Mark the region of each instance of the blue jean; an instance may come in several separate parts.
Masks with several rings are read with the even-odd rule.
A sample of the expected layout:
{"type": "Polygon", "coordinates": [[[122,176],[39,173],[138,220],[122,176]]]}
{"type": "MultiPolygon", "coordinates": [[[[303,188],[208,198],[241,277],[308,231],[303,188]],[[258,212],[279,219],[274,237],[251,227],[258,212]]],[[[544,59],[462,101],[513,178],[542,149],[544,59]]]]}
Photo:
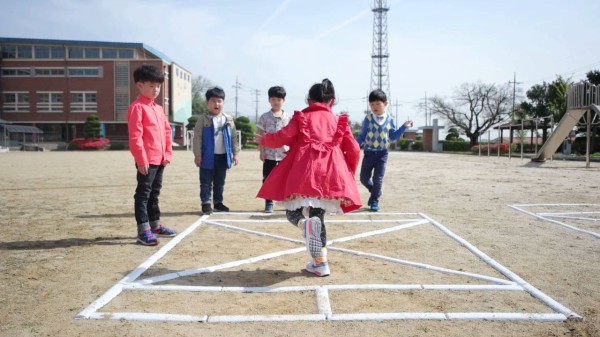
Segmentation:
{"type": "Polygon", "coordinates": [[[165,166],[159,165],[155,165],[149,164],[148,175],[143,175],[137,171],[137,186],[134,197],[134,203],[135,217],[139,228],[148,226],[152,223],[157,223],[160,218],[159,197],[162,184],[163,174],[165,166]]]}
{"type": "Polygon", "coordinates": [[[208,169],[200,168],[199,174],[200,184],[200,196],[201,204],[211,204],[211,189],[213,193],[213,200],[214,204],[222,203],[223,199],[223,194],[227,169],[227,154],[214,154],[214,169],[208,169]]]}
{"type": "Polygon", "coordinates": [[[364,155],[361,167],[360,178],[361,183],[367,188],[371,195],[370,196],[369,201],[378,203],[382,192],[382,184],[388,156],[388,150],[382,151],[364,151],[364,155]]]}

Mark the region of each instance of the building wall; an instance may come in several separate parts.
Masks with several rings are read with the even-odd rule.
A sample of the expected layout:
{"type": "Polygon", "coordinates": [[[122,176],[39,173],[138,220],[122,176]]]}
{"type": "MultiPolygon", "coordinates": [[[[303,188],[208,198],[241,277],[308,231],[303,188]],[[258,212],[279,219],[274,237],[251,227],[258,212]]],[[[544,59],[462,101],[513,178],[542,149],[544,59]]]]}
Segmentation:
{"type": "MultiPolygon", "coordinates": [[[[135,48],[138,58],[132,59],[40,59],[0,58],[0,69],[8,70],[12,68],[37,69],[42,68],[63,69],[64,75],[59,77],[35,76],[16,77],[8,75],[0,76],[0,118],[13,123],[37,126],[45,131],[45,136],[52,141],[58,140],[69,141],[73,138],[82,136],[83,124],[89,114],[96,113],[105,127],[106,137],[119,141],[127,139],[126,115],[129,104],[136,99],[139,93],[133,79],[132,71],[144,64],[151,64],[167,74],[156,103],[162,105],[171,122],[181,129],[187,120],[180,111],[172,112],[171,81],[173,76],[170,62],[157,57],[142,47],[135,48]],[[29,112],[13,112],[2,110],[2,100],[6,92],[27,92],[29,97],[29,112]],[[51,105],[57,110],[49,112],[38,109],[38,94],[47,95],[43,92],[62,93],[62,110],[55,104],[51,105]],[[81,92],[95,93],[95,111],[93,111],[94,104],[71,104],[71,94],[77,93],[82,98],[81,92]],[[80,69],[87,67],[100,67],[99,75],[94,77],[66,76],[70,69],[80,69]],[[76,112],[76,105],[88,108],[92,107],[92,111],[76,112]]],[[[98,46],[105,48],[112,47],[110,43],[98,41],[98,46]]],[[[53,45],[51,40],[39,40],[41,45],[53,45]]],[[[189,85],[183,90],[188,90],[191,97],[191,74],[189,74],[189,85]]],[[[24,45],[37,45],[30,41],[24,41],[24,45]]],[[[5,44],[20,45],[10,38],[11,42],[5,44]]],[[[59,46],[70,47],[67,41],[59,46]]],[[[191,115],[191,98],[190,99],[189,115],[191,115]]],[[[119,43],[113,48],[122,48],[119,43]]],[[[0,49],[3,43],[0,40],[0,49]]]]}

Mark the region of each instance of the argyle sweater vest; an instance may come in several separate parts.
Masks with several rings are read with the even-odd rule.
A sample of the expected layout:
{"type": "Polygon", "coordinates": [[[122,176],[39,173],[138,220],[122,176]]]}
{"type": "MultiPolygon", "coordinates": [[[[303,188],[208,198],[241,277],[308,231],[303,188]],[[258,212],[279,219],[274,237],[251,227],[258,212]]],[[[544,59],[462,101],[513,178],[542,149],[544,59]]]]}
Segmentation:
{"type": "Polygon", "coordinates": [[[390,142],[389,137],[389,133],[391,129],[391,125],[389,116],[386,116],[385,122],[380,126],[373,118],[373,114],[368,114],[366,118],[368,122],[368,130],[364,142],[364,149],[368,151],[380,151],[388,149],[390,142]]]}

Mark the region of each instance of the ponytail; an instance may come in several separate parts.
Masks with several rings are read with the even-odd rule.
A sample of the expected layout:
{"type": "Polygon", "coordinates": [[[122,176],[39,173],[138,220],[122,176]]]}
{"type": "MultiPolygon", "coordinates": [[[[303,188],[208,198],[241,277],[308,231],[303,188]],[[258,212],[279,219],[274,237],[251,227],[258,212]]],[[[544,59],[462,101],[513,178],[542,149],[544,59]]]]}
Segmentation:
{"type": "Polygon", "coordinates": [[[333,84],[328,78],[324,78],[321,83],[317,83],[312,86],[309,91],[309,99],[315,102],[325,103],[329,103],[330,101],[335,100],[335,90],[333,84]]]}

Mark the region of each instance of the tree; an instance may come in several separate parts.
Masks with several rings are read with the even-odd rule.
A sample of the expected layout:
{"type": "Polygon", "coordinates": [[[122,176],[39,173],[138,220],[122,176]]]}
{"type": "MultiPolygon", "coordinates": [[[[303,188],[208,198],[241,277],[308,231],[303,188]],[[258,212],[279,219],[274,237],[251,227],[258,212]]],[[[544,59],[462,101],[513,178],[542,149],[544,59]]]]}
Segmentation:
{"type": "Polygon", "coordinates": [[[249,118],[245,116],[241,116],[234,120],[234,122],[237,130],[241,131],[241,142],[243,147],[247,144],[248,140],[253,139],[254,137],[255,132],[253,124],[251,124],[249,118]]]}
{"type": "Polygon", "coordinates": [[[501,121],[510,109],[509,103],[512,102],[512,90],[509,90],[508,84],[500,86],[493,84],[478,83],[465,83],[459,86],[455,91],[455,96],[452,103],[438,96],[431,97],[431,113],[441,117],[462,132],[469,138],[471,147],[477,144],[479,136],[484,133],[495,124],[501,121]]]}
{"type": "Polygon", "coordinates": [[[593,71],[589,71],[586,75],[587,79],[591,84],[596,85],[600,85],[600,71],[598,70],[591,70],[593,71]]]}
{"type": "Polygon", "coordinates": [[[452,127],[448,129],[448,132],[445,139],[448,141],[454,141],[461,140],[460,135],[460,133],[457,128],[453,127],[452,127]]]}
{"type": "Polygon", "coordinates": [[[567,111],[567,99],[568,87],[572,82],[570,77],[566,79],[559,75],[558,74],[556,79],[548,85],[547,99],[551,114],[553,115],[555,120],[560,120],[567,111]]]}
{"type": "Polygon", "coordinates": [[[198,120],[198,115],[192,115],[187,119],[188,123],[186,126],[186,130],[193,130],[198,120]]]}
{"type": "Polygon", "coordinates": [[[212,82],[208,79],[200,75],[197,76],[192,79],[192,115],[198,115],[208,113],[208,110],[204,96],[207,89],[214,86],[212,82]]]}
{"type": "Polygon", "coordinates": [[[88,115],[84,124],[83,129],[84,137],[94,139],[99,137],[101,128],[99,119],[98,115],[94,114],[89,114],[91,115],[88,115]]]}

